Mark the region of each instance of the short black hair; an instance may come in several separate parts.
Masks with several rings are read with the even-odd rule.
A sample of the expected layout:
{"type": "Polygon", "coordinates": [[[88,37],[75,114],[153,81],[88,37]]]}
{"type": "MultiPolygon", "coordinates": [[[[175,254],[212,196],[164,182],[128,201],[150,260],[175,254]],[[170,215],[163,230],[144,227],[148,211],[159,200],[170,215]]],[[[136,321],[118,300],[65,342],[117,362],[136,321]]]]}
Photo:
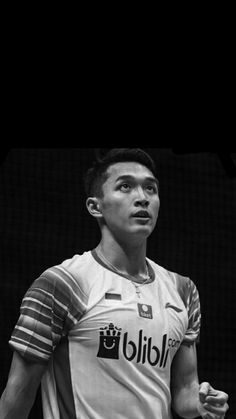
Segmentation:
{"type": "Polygon", "coordinates": [[[153,160],[147,152],[142,149],[136,148],[113,148],[108,151],[104,156],[100,156],[97,148],[96,158],[92,166],[86,171],[84,178],[84,183],[85,191],[87,196],[96,196],[101,197],[103,193],[102,190],[102,186],[108,177],[107,172],[108,167],[115,163],[122,162],[136,162],[141,164],[147,167],[153,174],[157,180],[156,166],[153,160]]]}

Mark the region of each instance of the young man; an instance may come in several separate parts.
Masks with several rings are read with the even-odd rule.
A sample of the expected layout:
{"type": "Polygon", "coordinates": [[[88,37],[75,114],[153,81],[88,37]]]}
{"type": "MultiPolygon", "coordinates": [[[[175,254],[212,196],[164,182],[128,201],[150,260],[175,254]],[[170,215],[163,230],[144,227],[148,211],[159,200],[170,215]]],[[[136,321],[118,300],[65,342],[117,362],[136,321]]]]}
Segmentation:
{"type": "Polygon", "coordinates": [[[200,308],[198,292],[195,285],[190,279],[168,271],[146,257],[147,238],[152,232],[156,223],[160,204],[155,166],[150,156],[140,149],[113,149],[87,172],[86,178],[87,204],[88,211],[98,222],[101,232],[101,240],[96,249],[74,256],[47,270],[33,283],[23,299],[20,316],[9,343],[14,351],[14,355],[7,385],[1,399],[0,418],[26,419],[41,381],[44,419],[171,419],[171,409],[184,418],[195,418],[200,416],[207,419],[219,419],[224,417],[228,407],[226,393],[214,389],[206,382],[199,385],[197,369],[196,344],[200,328],[200,308]]]}

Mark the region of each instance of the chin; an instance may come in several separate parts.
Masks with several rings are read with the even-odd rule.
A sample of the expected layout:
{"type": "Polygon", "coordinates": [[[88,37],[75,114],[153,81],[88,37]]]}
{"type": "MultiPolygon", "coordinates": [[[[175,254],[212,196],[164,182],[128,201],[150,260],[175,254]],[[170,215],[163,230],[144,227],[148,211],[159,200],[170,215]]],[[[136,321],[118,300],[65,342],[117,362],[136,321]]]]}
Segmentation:
{"type": "Polygon", "coordinates": [[[134,230],[133,228],[132,234],[139,237],[141,240],[141,238],[145,239],[150,236],[153,230],[153,229],[149,227],[151,226],[139,226],[137,229],[137,226],[134,230]]]}

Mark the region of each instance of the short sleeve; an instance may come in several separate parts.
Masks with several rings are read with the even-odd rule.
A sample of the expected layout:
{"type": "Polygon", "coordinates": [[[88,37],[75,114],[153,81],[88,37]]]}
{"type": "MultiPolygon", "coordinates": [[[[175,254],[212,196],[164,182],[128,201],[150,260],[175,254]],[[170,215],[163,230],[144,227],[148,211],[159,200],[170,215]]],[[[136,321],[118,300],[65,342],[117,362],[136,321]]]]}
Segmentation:
{"type": "Polygon", "coordinates": [[[178,281],[178,290],[185,305],[187,311],[188,319],[188,325],[182,344],[190,344],[195,342],[198,343],[200,339],[201,315],[201,311],[199,293],[195,284],[190,278],[179,276],[178,281]]]}
{"type": "Polygon", "coordinates": [[[9,343],[10,347],[18,352],[27,359],[42,362],[47,362],[50,358],[52,353],[60,341],[77,322],[81,317],[85,309],[84,297],[78,284],[69,272],[59,267],[54,267],[47,270],[38,278],[33,283],[26,293],[22,301],[19,318],[12,333],[9,343]]]}

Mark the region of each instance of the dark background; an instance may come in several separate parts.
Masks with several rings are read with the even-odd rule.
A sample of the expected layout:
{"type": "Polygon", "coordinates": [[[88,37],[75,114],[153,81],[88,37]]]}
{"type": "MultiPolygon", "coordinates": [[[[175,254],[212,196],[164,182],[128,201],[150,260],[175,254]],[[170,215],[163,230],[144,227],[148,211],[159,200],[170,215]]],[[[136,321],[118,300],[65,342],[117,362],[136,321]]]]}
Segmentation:
{"type": "MultiPolygon", "coordinates": [[[[196,284],[200,293],[202,312],[201,340],[198,349],[199,381],[210,381],[212,385],[229,393],[230,410],[226,418],[236,418],[235,376],[236,290],[236,153],[229,153],[209,151],[192,151],[169,148],[150,148],[143,150],[149,151],[157,164],[160,187],[161,206],[157,225],[148,242],[148,256],[168,269],[190,277],[196,284]]],[[[0,171],[1,203],[1,277],[0,281],[1,331],[1,393],[5,386],[12,356],[8,343],[14,325],[17,320],[22,297],[34,279],[48,267],[59,263],[77,253],[81,253],[96,246],[100,237],[97,225],[85,208],[85,198],[82,181],[83,172],[93,160],[94,149],[78,148],[20,148],[7,150],[2,156],[0,171]]],[[[30,417],[32,419],[42,418],[40,397],[39,393],[30,417]]]]}

